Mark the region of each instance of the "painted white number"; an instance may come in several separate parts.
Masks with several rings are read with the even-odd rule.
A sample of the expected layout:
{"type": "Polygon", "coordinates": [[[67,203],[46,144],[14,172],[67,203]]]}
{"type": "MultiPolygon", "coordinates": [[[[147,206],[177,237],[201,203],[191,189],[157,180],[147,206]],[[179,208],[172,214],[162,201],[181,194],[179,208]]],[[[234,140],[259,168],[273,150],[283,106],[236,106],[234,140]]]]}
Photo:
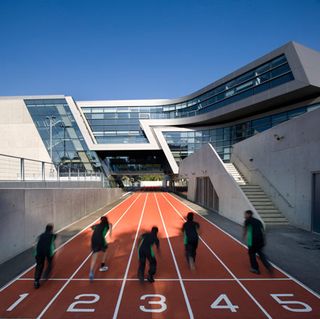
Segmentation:
{"type": "Polygon", "coordinates": [[[295,295],[293,294],[270,294],[272,298],[273,298],[285,309],[292,312],[311,312],[312,310],[312,308],[307,304],[303,302],[291,300],[281,300],[280,297],[292,297],[295,295]],[[292,305],[301,306],[298,308],[293,308],[287,305],[292,305]]]}
{"type": "Polygon", "coordinates": [[[92,300],[82,300],[73,302],[69,307],[68,306],[67,312],[93,312],[96,310],[93,308],[76,308],[77,305],[84,304],[92,304],[97,302],[100,300],[100,296],[96,294],[82,294],[78,295],[73,299],[78,300],[82,298],[92,298],[92,300]]]}
{"type": "Polygon", "coordinates": [[[29,294],[30,293],[26,293],[19,295],[20,298],[11,305],[6,311],[10,312],[11,311],[26,298],[29,294]]]}
{"type": "Polygon", "coordinates": [[[235,310],[239,308],[239,306],[235,305],[232,304],[230,300],[227,296],[226,294],[222,294],[211,304],[211,308],[214,309],[228,309],[232,312],[237,312],[237,310],[235,310]],[[225,304],[220,305],[223,300],[225,304]]]}
{"type": "Polygon", "coordinates": [[[158,294],[149,294],[141,296],[140,300],[145,300],[149,298],[159,298],[159,300],[149,300],[148,303],[150,305],[157,305],[161,307],[156,309],[152,308],[147,308],[144,306],[140,306],[140,310],[144,312],[152,312],[157,313],[164,312],[167,308],[166,301],[166,297],[162,295],[158,294]]]}

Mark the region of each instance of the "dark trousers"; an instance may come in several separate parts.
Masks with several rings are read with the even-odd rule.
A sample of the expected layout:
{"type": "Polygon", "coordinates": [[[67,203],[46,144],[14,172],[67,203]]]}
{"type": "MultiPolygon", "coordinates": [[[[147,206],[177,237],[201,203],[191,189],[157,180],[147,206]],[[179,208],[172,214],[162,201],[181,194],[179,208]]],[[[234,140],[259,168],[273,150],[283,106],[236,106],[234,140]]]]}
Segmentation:
{"type": "Polygon", "coordinates": [[[185,252],[188,263],[190,257],[195,261],[196,256],[196,252],[198,245],[198,241],[192,241],[194,242],[189,241],[185,246],[185,252]]]}
{"type": "Polygon", "coordinates": [[[47,267],[44,274],[44,278],[46,278],[47,279],[50,275],[52,268],[53,260],[53,256],[35,256],[36,260],[35,277],[35,281],[40,281],[44,267],[45,263],[45,260],[47,260],[47,267]]]}
{"type": "Polygon", "coordinates": [[[148,273],[150,277],[153,277],[154,276],[156,272],[157,262],[155,257],[150,254],[152,253],[149,252],[139,251],[139,263],[138,276],[139,278],[143,278],[144,277],[146,262],[147,259],[149,263],[149,269],[148,273]]]}
{"type": "Polygon", "coordinates": [[[252,246],[248,248],[248,251],[250,260],[251,268],[256,269],[254,270],[259,270],[259,266],[256,258],[256,254],[258,254],[263,265],[269,270],[271,269],[271,265],[268,261],[267,258],[263,252],[263,247],[260,247],[252,246]]]}

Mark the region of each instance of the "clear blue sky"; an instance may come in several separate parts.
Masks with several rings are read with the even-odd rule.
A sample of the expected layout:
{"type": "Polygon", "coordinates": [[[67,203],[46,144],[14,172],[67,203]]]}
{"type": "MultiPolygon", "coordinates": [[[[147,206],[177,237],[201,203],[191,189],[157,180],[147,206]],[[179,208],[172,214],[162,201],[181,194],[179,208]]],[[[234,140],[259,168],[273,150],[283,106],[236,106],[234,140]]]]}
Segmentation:
{"type": "Polygon", "coordinates": [[[114,99],[171,98],[186,95],[214,81],[287,42],[293,40],[320,51],[320,0],[314,0],[220,0],[88,0],[0,0],[0,95],[19,95],[60,94],[71,95],[77,100],[114,99]]]}

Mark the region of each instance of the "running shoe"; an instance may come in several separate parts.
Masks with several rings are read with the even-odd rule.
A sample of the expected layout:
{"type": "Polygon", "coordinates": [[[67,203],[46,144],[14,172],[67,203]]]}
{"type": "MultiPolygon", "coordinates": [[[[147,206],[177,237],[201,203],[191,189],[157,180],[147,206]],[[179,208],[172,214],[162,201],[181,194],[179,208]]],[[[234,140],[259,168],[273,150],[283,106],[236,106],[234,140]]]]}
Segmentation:
{"type": "Polygon", "coordinates": [[[90,282],[93,282],[94,278],[94,274],[92,270],[91,272],[90,270],[89,277],[90,282]]]}
{"type": "Polygon", "coordinates": [[[250,268],[250,272],[257,274],[260,274],[260,271],[259,270],[254,268],[250,268]]]}
{"type": "Polygon", "coordinates": [[[149,275],[147,278],[148,282],[153,283],[155,281],[153,277],[154,276],[149,275]]]}
{"type": "Polygon", "coordinates": [[[108,270],[108,266],[102,266],[104,267],[100,267],[99,271],[102,272],[106,272],[108,270]]]}

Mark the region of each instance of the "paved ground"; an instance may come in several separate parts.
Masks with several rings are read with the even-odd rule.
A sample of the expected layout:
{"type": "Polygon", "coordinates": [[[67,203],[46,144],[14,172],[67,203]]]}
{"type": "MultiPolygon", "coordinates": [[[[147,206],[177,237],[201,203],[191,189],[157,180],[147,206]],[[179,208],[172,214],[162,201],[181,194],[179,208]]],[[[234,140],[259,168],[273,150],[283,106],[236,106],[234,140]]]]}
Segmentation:
{"type": "MultiPolygon", "coordinates": [[[[320,294],[320,273],[319,269],[320,257],[320,235],[302,230],[292,226],[268,226],[266,233],[267,243],[265,251],[270,260],[280,267],[288,273],[302,282],[320,294]]],[[[218,214],[208,210],[183,198],[182,201],[208,219],[239,240],[242,241],[242,227],[218,214]]]]}
{"type": "MultiPolygon", "coordinates": [[[[319,269],[320,253],[320,235],[304,231],[291,226],[278,226],[276,227],[269,227],[267,231],[267,245],[265,250],[270,260],[287,272],[320,294],[320,273],[319,269]]],[[[34,263],[34,260],[31,249],[24,252],[7,262],[0,265],[0,287],[14,278],[20,273],[34,263]]],[[[242,227],[216,213],[207,210],[185,199],[181,200],[205,217],[239,240],[241,240],[242,232],[242,227]]],[[[69,227],[59,234],[61,239],[61,243],[66,241],[77,233],[87,225],[91,223],[101,215],[101,211],[97,211],[69,227]]],[[[118,204],[119,200],[103,209],[107,210],[118,204]]]]}

